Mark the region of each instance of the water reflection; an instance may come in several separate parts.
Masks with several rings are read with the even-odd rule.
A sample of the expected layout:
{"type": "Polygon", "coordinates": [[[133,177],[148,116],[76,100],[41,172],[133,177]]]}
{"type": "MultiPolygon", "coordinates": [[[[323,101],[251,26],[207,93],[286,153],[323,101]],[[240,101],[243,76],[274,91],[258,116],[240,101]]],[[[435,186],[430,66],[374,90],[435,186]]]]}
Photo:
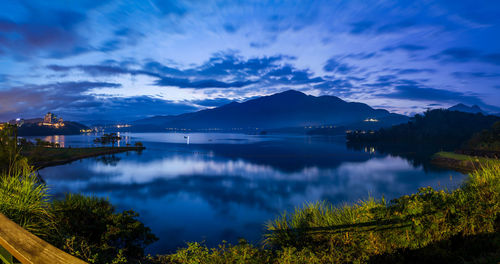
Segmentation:
{"type": "MultiPolygon", "coordinates": [[[[188,241],[206,240],[211,247],[222,240],[234,242],[241,236],[254,241],[260,241],[263,224],[285,210],[289,210],[308,201],[327,200],[335,203],[354,202],[369,195],[390,198],[415,191],[420,186],[453,187],[460,182],[461,174],[448,171],[425,171],[421,165],[415,166],[402,157],[382,154],[378,151],[359,151],[347,149],[342,138],[304,137],[261,137],[225,134],[191,136],[191,145],[184,144],[183,135],[129,134],[130,140],[143,141],[147,149],[140,155],[132,152],[79,161],[70,164],[43,169],[41,173],[56,196],[68,192],[81,192],[107,197],[120,209],[133,209],[141,213],[141,218],[161,239],[148,250],[152,253],[172,250],[188,241]]],[[[74,137],[75,142],[85,142],[82,138],[74,137]]]]}
{"type": "Polygon", "coordinates": [[[59,145],[59,146],[64,148],[65,146],[65,136],[63,135],[54,135],[50,136],[46,136],[43,138],[41,138],[45,141],[54,143],[59,145]]]}

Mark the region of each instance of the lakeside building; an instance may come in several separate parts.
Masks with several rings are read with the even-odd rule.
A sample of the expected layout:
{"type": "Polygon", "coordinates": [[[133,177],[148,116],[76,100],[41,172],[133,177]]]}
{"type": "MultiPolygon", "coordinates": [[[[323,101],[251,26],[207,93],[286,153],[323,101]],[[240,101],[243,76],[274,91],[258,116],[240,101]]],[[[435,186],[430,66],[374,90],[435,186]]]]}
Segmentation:
{"type": "Polygon", "coordinates": [[[44,116],[43,120],[44,121],[38,124],[41,126],[51,126],[56,128],[63,127],[65,125],[63,120],[60,116],[59,118],[54,114],[50,112],[49,112],[44,116]]]}

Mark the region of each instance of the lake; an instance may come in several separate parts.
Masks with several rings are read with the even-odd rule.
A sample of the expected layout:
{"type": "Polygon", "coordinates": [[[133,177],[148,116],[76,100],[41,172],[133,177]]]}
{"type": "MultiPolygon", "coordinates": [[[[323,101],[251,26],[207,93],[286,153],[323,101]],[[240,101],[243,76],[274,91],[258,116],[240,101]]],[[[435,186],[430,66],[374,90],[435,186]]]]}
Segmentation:
{"type": "MultiPolygon", "coordinates": [[[[132,209],[140,214],[140,220],[146,224],[160,240],[148,247],[147,252],[153,254],[170,252],[190,241],[205,241],[210,246],[215,246],[223,240],[234,243],[241,237],[255,243],[261,242],[266,221],[273,219],[284,211],[290,211],[304,203],[325,200],[335,204],[350,203],[369,197],[392,199],[401,195],[416,192],[419,187],[456,188],[465,177],[461,173],[435,168],[430,165],[422,166],[398,156],[380,153],[374,148],[368,147],[355,150],[347,147],[343,136],[252,135],[220,133],[121,133],[122,139],[120,145],[141,141],[147,149],[141,152],[130,152],[85,159],[68,164],[42,169],[40,174],[48,184],[53,195],[59,198],[68,192],[76,192],[108,198],[118,210],[132,209]],[[185,137],[189,135],[189,145],[185,137]]],[[[59,143],[65,147],[80,147],[93,146],[94,135],[41,137],[45,140],[59,143]]]]}

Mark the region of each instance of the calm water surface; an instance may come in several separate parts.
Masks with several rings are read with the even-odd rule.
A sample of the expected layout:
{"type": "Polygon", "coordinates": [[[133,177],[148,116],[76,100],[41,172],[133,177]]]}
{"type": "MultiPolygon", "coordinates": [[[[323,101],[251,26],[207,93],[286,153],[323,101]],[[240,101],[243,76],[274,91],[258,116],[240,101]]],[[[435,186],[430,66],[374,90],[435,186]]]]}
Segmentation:
{"type": "MultiPolygon", "coordinates": [[[[108,198],[120,210],[132,209],[140,213],[140,219],[161,239],[147,249],[152,254],[170,252],[190,241],[204,241],[212,247],[224,240],[235,243],[241,237],[254,242],[261,241],[265,222],[306,202],[325,200],[338,204],[357,201],[370,195],[379,198],[384,195],[387,199],[414,192],[420,187],[455,188],[464,176],[457,172],[414,166],[409,161],[399,157],[380,153],[369,148],[358,151],[347,149],[343,137],[312,137],[288,135],[282,136],[262,136],[219,133],[190,133],[190,144],[186,144],[185,134],[175,133],[122,133],[122,144],[142,141],[146,148],[142,153],[131,152],[86,159],[63,165],[46,168],[40,171],[55,196],[61,196],[68,192],[79,192],[108,198]]],[[[43,138],[68,147],[92,146],[95,135],[79,135],[75,136],[55,136],[43,138]]]]}

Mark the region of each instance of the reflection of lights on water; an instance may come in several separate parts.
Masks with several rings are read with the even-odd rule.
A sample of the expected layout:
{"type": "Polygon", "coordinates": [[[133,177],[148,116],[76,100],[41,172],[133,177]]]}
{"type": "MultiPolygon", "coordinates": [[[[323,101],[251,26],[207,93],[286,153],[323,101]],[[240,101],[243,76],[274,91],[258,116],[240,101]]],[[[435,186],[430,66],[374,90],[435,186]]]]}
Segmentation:
{"type": "Polygon", "coordinates": [[[57,144],[59,144],[60,147],[64,148],[65,146],[65,136],[63,135],[55,135],[53,136],[47,136],[42,140],[49,142],[57,144]]]}
{"type": "Polygon", "coordinates": [[[376,152],[375,148],[373,147],[364,147],[364,151],[365,153],[369,153],[372,154],[376,152]]]}

